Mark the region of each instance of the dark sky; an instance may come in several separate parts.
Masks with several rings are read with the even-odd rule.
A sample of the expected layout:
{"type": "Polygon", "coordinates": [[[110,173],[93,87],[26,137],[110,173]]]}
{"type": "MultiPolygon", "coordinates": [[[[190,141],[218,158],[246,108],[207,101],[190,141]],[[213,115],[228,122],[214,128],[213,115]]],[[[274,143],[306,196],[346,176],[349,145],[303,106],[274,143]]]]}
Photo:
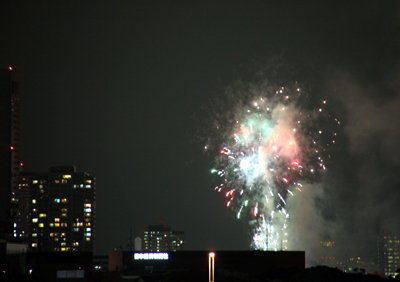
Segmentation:
{"type": "MultiPolygon", "coordinates": [[[[130,1],[85,1],[73,4],[66,1],[3,1],[0,5],[0,66],[11,65],[19,74],[21,101],[22,160],[26,171],[47,171],[50,165],[75,164],[77,169],[97,177],[97,221],[96,254],[103,254],[121,245],[125,248],[131,226],[136,237],[141,228],[160,219],[174,229],[186,231],[188,249],[249,249],[249,239],[245,223],[238,220],[224,205],[224,199],[212,189],[215,183],[210,174],[211,159],[202,154],[202,143],[194,143],[199,122],[190,117],[213,95],[247,73],[248,66],[258,65],[258,59],[285,52],[287,59],[317,66],[320,83],[328,89],[335,89],[338,111],[343,117],[343,141],[338,150],[338,161],[323,187],[325,203],[320,210],[325,223],[335,230],[330,236],[340,238],[343,245],[347,242],[359,242],[352,255],[372,252],[376,231],[391,225],[399,208],[399,153],[400,103],[399,94],[400,6],[398,1],[215,1],[130,1]]],[[[304,238],[297,249],[307,249],[304,238]]],[[[323,236],[318,228],[315,238],[323,236]]]]}

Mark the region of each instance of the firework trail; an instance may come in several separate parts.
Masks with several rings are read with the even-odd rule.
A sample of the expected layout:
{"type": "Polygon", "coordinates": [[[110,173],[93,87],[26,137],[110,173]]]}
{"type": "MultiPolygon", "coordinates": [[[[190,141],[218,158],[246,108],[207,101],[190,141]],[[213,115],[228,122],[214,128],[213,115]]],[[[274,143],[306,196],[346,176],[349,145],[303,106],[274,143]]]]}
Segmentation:
{"type": "Polygon", "coordinates": [[[287,250],[288,235],[286,229],[289,219],[289,214],[286,208],[287,197],[294,197],[301,192],[303,182],[312,182],[319,181],[321,172],[326,170],[326,161],[330,158],[329,149],[335,142],[336,133],[335,128],[341,123],[329,114],[326,100],[314,101],[309,96],[296,82],[288,87],[275,87],[262,84],[258,86],[250,85],[240,96],[236,93],[217,102],[213,116],[213,128],[210,132],[217,137],[211,137],[203,149],[209,151],[218,150],[212,172],[220,177],[220,184],[214,188],[226,196],[226,205],[237,213],[237,218],[244,218],[249,220],[252,230],[252,248],[260,250],[287,250]],[[313,107],[309,101],[317,102],[313,107]]]}

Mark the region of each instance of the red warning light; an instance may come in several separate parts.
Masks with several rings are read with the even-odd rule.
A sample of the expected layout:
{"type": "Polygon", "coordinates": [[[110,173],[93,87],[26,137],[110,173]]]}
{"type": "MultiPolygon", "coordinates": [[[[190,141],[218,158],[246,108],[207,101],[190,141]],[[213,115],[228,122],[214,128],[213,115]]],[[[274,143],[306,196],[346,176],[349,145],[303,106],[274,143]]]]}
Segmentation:
{"type": "Polygon", "coordinates": [[[12,150],[14,150],[14,147],[12,146],[9,148],[12,150]]]}
{"type": "Polygon", "coordinates": [[[9,70],[12,71],[14,69],[10,66],[9,65],[9,70]]]}
{"type": "Polygon", "coordinates": [[[23,163],[20,163],[21,168],[23,165],[23,163]]]}

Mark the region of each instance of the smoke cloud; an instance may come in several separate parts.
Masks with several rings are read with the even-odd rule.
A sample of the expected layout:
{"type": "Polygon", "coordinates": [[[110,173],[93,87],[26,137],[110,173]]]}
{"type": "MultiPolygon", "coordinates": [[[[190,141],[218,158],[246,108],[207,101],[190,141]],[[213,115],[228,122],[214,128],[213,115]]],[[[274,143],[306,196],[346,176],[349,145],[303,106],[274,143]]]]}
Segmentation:
{"type": "Polygon", "coordinates": [[[377,235],[382,234],[394,233],[399,234],[398,214],[400,214],[399,195],[400,183],[400,148],[398,144],[400,137],[400,95],[396,82],[366,82],[357,76],[342,70],[335,72],[339,75],[331,75],[327,83],[334,91],[338,111],[342,117],[342,136],[338,141],[330,164],[322,182],[318,184],[307,184],[303,189],[303,193],[297,195],[296,199],[288,198],[288,206],[291,216],[289,231],[291,235],[290,249],[306,249],[308,267],[312,265],[319,254],[324,252],[319,241],[335,241],[335,252],[339,259],[346,259],[350,257],[363,257],[376,260],[377,254],[377,235]]]}

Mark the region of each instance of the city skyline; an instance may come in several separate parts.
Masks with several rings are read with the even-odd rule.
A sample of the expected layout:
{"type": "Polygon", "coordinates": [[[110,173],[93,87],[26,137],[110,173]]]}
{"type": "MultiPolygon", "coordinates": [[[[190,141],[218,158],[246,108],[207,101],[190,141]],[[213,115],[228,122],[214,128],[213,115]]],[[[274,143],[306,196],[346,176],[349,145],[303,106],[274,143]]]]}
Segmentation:
{"type": "Polygon", "coordinates": [[[326,180],[317,192],[300,197],[298,204],[313,207],[306,220],[301,213],[295,219],[318,224],[314,230],[303,230],[300,225],[293,231],[307,236],[292,238],[301,250],[306,249],[312,239],[317,243],[332,234],[337,242],[352,241],[349,251],[368,256],[374,252],[376,235],[380,230],[390,230],[399,223],[396,219],[399,183],[398,118],[399,93],[398,89],[399,35],[400,23],[396,16],[400,5],[394,1],[379,3],[362,1],[344,4],[311,2],[306,5],[269,2],[225,5],[221,2],[206,4],[169,5],[161,2],[143,3],[136,1],[113,4],[109,2],[85,3],[79,6],[56,3],[1,3],[1,21],[0,64],[4,67],[11,66],[18,75],[21,115],[21,160],[26,171],[44,172],[52,165],[73,165],[97,177],[97,216],[96,253],[103,254],[128,242],[131,227],[135,238],[142,227],[159,219],[185,233],[189,250],[217,249],[248,250],[251,242],[246,222],[238,220],[235,213],[226,207],[224,197],[213,190],[216,183],[211,173],[213,156],[202,154],[203,143],[198,141],[199,122],[205,117],[201,110],[208,100],[222,93],[225,87],[232,87],[237,80],[252,81],[254,75],[270,57],[281,55],[288,64],[298,67],[312,91],[329,91],[343,126],[342,143],[336,144],[335,163],[327,169],[326,180]]]}

